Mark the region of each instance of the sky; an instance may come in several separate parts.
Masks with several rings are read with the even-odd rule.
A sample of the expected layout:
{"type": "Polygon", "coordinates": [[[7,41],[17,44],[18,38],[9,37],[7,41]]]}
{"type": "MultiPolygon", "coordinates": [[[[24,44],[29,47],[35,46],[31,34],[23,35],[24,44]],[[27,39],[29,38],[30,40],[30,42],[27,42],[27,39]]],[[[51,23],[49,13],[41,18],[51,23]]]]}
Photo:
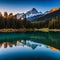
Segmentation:
{"type": "Polygon", "coordinates": [[[40,11],[43,12],[51,10],[49,9],[60,7],[60,0],[0,0],[0,12],[4,13],[4,12],[8,11],[6,12],[11,13],[12,11],[13,14],[26,12],[32,8],[36,8],[40,13],[40,11]]]}

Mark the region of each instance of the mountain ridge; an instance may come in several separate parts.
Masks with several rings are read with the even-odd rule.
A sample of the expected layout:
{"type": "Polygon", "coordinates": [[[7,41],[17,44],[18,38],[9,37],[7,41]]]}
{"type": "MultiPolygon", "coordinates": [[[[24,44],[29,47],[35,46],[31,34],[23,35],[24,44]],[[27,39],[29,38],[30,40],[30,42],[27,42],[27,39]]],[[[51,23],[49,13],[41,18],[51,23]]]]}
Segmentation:
{"type": "Polygon", "coordinates": [[[37,19],[37,21],[42,20],[47,20],[56,16],[60,16],[60,10],[59,10],[52,12],[42,16],[37,19]]]}
{"type": "Polygon", "coordinates": [[[31,9],[27,11],[27,12],[22,15],[23,14],[16,14],[18,18],[22,18],[20,17],[24,18],[26,14],[26,16],[27,20],[32,21],[38,19],[40,17],[41,18],[46,15],[48,14],[49,16],[49,14],[57,11],[60,10],[60,8],[53,8],[49,11],[44,12],[46,13],[38,12],[35,8],[31,8],[31,9]]]}

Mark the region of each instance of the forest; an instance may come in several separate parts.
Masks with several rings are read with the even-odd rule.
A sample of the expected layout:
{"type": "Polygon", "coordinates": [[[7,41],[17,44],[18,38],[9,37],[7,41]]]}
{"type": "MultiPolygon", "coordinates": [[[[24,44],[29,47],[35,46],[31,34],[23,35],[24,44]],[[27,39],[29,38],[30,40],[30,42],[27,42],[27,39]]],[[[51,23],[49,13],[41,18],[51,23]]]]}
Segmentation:
{"type": "Polygon", "coordinates": [[[7,11],[6,13],[5,11],[3,16],[1,12],[0,13],[0,29],[9,29],[7,28],[11,29],[9,28],[16,29],[24,28],[28,29],[32,28],[32,29],[36,28],[37,29],[45,28],[54,29],[60,29],[60,17],[58,16],[53,17],[49,19],[42,20],[40,21],[41,20],[37,21],[37,20],[32,22],[28,20],[27,20],[26,16],[22,21],[21,19],[17,19],[16,15],[13,15],[13,13],[11,13],[8,15],[7,11]]]}

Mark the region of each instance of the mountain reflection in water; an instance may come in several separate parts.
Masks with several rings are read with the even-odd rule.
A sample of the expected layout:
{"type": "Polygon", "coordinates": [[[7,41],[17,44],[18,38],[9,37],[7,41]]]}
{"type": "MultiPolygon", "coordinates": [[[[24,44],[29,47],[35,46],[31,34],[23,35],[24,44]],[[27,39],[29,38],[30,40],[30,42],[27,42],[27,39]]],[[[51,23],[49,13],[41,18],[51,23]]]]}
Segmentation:
{"type": "Polygon", "coordinates": [[[20,46],[24,47],[25,45],[30,48],[34,49],[38,46],[43,47],[41,46],[45,46],[47,48],[51,48],[53,50],[57,50],[59,49],[49,46],[39,43],[34,42],[29,40],[18,40],[16,41],[5,42],[1,42],[0,44],[0,48],[3,48],[1,47],[5,48],[10,47],[15,47],[13,46],[17,47],[15,46],[20,46]]]}
{"type": "Polygon", "coordinates": [[[30,32],[20,33],[16,32],[18,33],[0,33],[0,46],[1,48],[3,42],[6,46],[6,44],[10,44],[11,45],[12,44],[16,44],[17,40],[18,41],[25,40],[23,41],[29,40],[34,42],[39,43],[45,44],[56,48],[60,50],[60,32],[50,32],[46,33],[40,32],[30,32]],[[8,43],[8,42],[9,42],[10,43],[8,43]]]}
{"type": "Polygon", "coordinates": [[[0,43],[0,48],[3,48],[1,47],[5,48],[9,47],[13,47],[16,46],[14,47],[18,46],[22,46],[22,47],[26,46],[30,48],[34,49],[38,46],[41,46],[39,47],[43,46],[48,47],[48,46],[38,43],[33,42],[28,40],[18,40],[18,41],[6,42],[4,42],[0,43]]]}
{"type": "Polygon", "coordinates": [[[44,33],[42,32],[27,32],[23,33],[19,32],[21,33],[15,32],[17,33],[0,33],[0,60],[20,60],[24,59],[25,60],[30,60],[28,59],[32,60],[30,59],[37,60],[60,60],[60,32],[55,32],[57,33],[53,32],[44,33]]]}

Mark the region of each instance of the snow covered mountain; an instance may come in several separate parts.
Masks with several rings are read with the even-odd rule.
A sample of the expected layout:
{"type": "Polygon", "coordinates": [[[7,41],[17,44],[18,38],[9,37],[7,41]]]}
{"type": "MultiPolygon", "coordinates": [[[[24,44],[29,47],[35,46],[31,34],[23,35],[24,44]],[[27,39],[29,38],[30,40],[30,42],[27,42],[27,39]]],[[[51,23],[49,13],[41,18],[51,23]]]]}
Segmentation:
{"type": "Polygon", "coordinates": [[[30,10],[26,12],[26,15],[35,14],[39,12],[34,8],[31,8],[30,10]]]}
{"type": "MultiPolygon", "coordinates": [[[[45,20],[46,18],[46,20],[50,17],[51,19],[54,15],[54,12],[59,11],[60,11],[60,8],[53,8],[49,11],[43,12],[45,13],[39,12],[34,8],[31,9],[25,13],[18,14],[20,13],[16,14],[17,18],[17,19],[21,19],[19,18],[24,19],[26,16],[27,20],[31,21],[40,20],[45,20]],[[52,13],[52,17],[51,15],[52,13]]],[[[60,15],[58,13],[55,14],[60,15]]]]}
{"type": "Polygon", "coordinates": [[[46,11],[45,13],[44,11],[44,15],[48,14],[49,12],[50,11],[46,11]]]}
{"type": "Polygon", "coordinates": [[[42,12],[38,12],[35,8],[33,8],[31,9],[25,13],[18,14],[20,13],[17,13],[16,15],[18,20],[19,19],[21,18],[22,19],[26,17],[27,19],[27,20],[31,21],[38,18],[40,16],[42,16],[42,12]]]}
{"type": "Polygon", "coordinates": [[[24,14],[26,14],[26,18],[31,21],[32,20],[36,19],[37,18],[42,15],[42,12],[38,12],[35,8],[33,8],[31,9],[24,14]]]}
{"type": "Polygon", "coordinates": [[[16,15],[18,20],[19,19],[24,19],[26,15],[24,14],[26,13],[18,13],[16,15]]]}

